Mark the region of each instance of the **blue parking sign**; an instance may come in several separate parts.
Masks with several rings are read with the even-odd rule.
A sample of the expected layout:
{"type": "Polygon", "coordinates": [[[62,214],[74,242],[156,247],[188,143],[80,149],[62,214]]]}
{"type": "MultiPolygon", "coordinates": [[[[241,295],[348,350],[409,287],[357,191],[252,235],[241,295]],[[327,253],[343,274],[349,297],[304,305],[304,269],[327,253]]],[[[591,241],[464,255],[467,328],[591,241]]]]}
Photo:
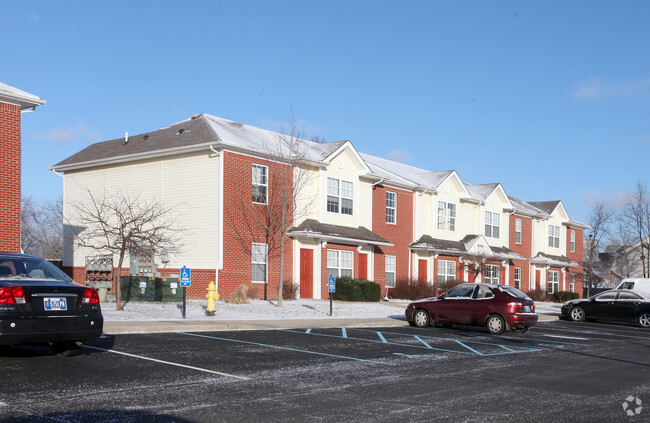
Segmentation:
{"type": "Polygon", "coordinates": [[[335,292],[335,277],[331,276],[329,276],[328,279],[328,292],[331,293],[335,292]]]}
{"type": "Polygon", "coordinates": [[[191,285],[191,270],[192,269],[184,267],[180,269],[180,283],[181,287],[190,287],[191,285]]]}

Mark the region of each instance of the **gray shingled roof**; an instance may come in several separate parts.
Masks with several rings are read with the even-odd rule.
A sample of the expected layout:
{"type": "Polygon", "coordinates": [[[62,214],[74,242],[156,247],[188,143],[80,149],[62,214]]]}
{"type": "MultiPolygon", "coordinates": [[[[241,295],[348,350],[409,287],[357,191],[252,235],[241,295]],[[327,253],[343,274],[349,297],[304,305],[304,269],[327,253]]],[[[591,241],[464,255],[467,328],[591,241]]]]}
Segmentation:
{"type": "Polygon", "coordinates": [[[559,200],[555,200],[553,201],[527,202],[531,205],[543,211],[547,214],[549,215],[553,212],[560,202],[559,200]]]}
{"type": "MultiPolygon", "coordinates": [[[[410,248],[415,249],[421,249],[434,252],[456,256],[460,256],[468,253],[467,246],[472,241],[479,237],[479,235],[467,235],[460,241],[453,241],[438,239],[432,237],[428,235],[422,235],[419,240],[410,244],[410,248]]],[[[524,257],[506,247],[497,247],[489,246],[495,259],[521,260],[525,259],[524,257]]]]}
{"type": "Polygon", "coordinates": [[[336,242],[337,240],[342,243],[366,243],[376,245],[380,245],[393,246],[391,242],[362,226],[356,228],[322,223],[312,219],[307,219],[298,226],[291,229],[288,234],[295,237],[300,236],[329,240],[336,242]]]}

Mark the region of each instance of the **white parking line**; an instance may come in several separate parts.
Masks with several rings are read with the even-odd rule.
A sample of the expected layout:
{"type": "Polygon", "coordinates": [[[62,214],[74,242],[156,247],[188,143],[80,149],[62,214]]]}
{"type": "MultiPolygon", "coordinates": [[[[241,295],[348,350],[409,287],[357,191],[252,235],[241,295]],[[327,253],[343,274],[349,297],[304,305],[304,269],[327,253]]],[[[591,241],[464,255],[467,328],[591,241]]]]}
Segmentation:
{"type": "Polygon", "coordinates": [[[92,346],[84,345],[84,348],[88,348],[117,354],[131,357],[169,365],[180,367],[203,372],[229,377],[235,378],[243,380],[250,380],[250,378],[225,373],[197,367],[166,361],[138,355],[123,352],[107,349],[92,346]]]}

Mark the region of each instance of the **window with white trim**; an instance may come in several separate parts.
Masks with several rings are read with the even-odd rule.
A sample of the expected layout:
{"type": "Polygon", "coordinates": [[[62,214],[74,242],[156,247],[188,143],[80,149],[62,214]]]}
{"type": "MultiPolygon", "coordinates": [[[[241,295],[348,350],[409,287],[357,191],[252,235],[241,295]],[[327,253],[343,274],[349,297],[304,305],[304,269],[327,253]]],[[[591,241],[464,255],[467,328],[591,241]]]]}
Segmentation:
{"type": "Polygon", "coordinates": [[[569,288],[570,292],[574,292],[575,286],[575,274],[571,273],[570,276],[570,286],[569,288]]]}
{"type": "Polygon", "coordinates": [[[443,283],[447,281],[456,279],[456,262],[449,260],[438,260],[438,283],[443,283]]]}
{"type": "Polygon", "coordinates": [[[390,192],[386,191],[386,223],[395,224],[396,222],[396,197],[397,197],[395,192],[390,192]]]}
{"type": "Polygon", "coordinates": [[[251,252],[252,274],[251,278],[253,283],[267,283],[267,262],[268,258],[267,251],[267,244],[253,243],[252,246],[251,252]]]}
{"type": "Polygon", "coordinates": [[[456,204],[442,201],[438,201],[438,229],[450,231],[455,231],[456,209],[456,204]]]}
{"type": "Polygon", "coordinates": [[[515,240],[516,244],[521,244],[522,242],[522,219],[516,218],[515,221],[515,240]]]}
{"type": "Polygon", "coordinates": [[[353,207],[354,187],[352,182],[327,177],[327,212],[339,213],[349,215],[353,215],[353,207]]]}
{"type": "Polygon", "coordinates": [[[268,167],[266,166],[256,164],[252,164],[252,201],[256,203],[267,204],[268,180],[268,167]]]}
{"type": "Polygon", "coordinates": [[[499,282],[499,272],[500,268],[498,265],[486,264],[485,267],[485,276],[484,281],[485,283],[489,283],[498,284],[499,282]]]}
{"type": "Polygon", "coordinates": [[[551,270],[549,270],[548,275],[548,293],[552,294],[558,292],[559,290],[559,271],[551,270]]]}
{"type": "Polygon", "coordinates": [[[549,225],[549,236],[548,240],[549,244],[548,243],[549,247],[552,247],[559,248],[560,244],[560,227],[558,226],[553,225],[549,225]]]}
{"type": "Polygon", "coordinates": [[[514,270],[514,278],[515,288],[517,289],[521,289],[521,268],[517,268],[517,266],[514,270]]]}
{"type": "Polygon", "coordinates": [[[341,277],[353,277],[353,252],[349,251],[335,250],[327,250],[327,272],[328,276],[341,277]]]}
{"type": "Polygon", "coordinates": [[[485,214],[485,237],[499,238],[499,214],[494,212],[486,211],[485,214]]]}
{"type": "Polygon", "coordinates": [[[396,256],[392,256],[386,255],[385,258],[385,281],[386,287],[396,287],[396,256]]]}
{"type": "Polygon", "coordinates": [[[571,252],[575,252],[575,240],[576,242],[575,232],[576,231],[572,230],[570,232],[570,250],[571,252]]]}

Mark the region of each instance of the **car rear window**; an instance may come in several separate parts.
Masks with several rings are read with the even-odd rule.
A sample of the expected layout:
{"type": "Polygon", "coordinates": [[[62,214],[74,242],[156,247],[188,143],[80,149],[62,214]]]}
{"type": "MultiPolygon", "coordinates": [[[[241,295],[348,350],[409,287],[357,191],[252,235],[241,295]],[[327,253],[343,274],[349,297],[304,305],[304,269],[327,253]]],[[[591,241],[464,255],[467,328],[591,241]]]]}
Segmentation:
{"type": "Polygon", "coordinates": [[[528,295],[527,295],[521,291],[513,287],[505,286],[499,287],[499,289],[505,294],[513,298],[522,299],[530,299],[528,295]]]}
{"type": "Polygon", "coordinates": [[[23,257],[9,256],[0,256],[0,279],[4,278],[9,279],[25,279],[48,280],[71,282],[71,279],[65,273],[49,262],[41,258],[28,256],[23,257]]]}

